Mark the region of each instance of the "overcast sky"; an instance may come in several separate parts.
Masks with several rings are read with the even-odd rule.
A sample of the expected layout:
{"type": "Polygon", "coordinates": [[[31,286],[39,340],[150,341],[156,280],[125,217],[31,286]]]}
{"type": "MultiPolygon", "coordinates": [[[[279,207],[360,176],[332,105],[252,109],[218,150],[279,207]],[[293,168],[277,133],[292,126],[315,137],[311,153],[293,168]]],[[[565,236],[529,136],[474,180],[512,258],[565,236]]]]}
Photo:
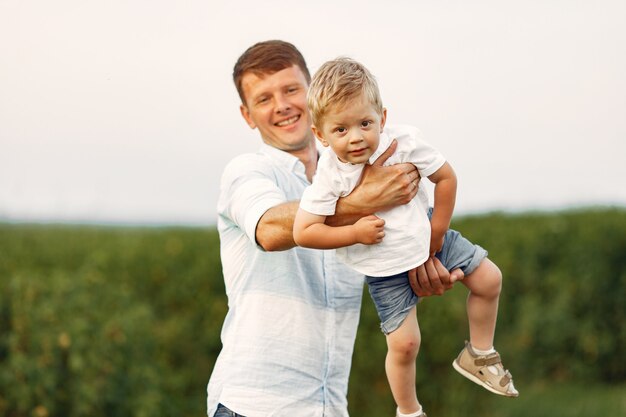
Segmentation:
{"type": "Polygon", "coordinates": [[[289,4],[277,1],[39,0],[0,0],[0,220],[214,224],[221,169],[233,155],[256,150],[261,142],[257,132],[249,129],[239,114],[238,99],[231,78],[233,63],[246,48],[257,41],[277,38],[292,42],[302,51],[312,71],[337,55],[348,55],[363,62],[377,76],[390,122],[417,125],[429,141],[443,152],[459,176],[457,215],[494,210],[558,209],[584,205],[626,205],[626,2],[622,1],[364,1],[322,0],[289,4]]]}

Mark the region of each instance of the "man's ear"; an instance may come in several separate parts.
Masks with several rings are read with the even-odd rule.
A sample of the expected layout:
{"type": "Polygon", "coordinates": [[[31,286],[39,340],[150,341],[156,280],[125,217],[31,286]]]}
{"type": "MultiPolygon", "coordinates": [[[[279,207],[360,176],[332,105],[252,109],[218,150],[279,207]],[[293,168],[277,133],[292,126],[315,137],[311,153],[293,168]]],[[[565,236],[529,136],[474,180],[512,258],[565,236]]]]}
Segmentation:
{"type": "Polygon", "coordinates": [[[314,134],[320,142],[324,147],[328,147],[329,145],[328,143],[323,137],[320,130],[315,127],[317,126],[313,125],[312,124],[311,128],[314,134]]]}
{"type": "Polygon", "coordinates": [[[255,129],[256,125],[252,119],[249,111],[246,105],[242,104],[240,106],[240,111],[242,116],[251,129],[255,129]]]}
{"type": "Polygon", "coordinates": [[[381,121],[380,126],[381,124],[380,130],[382,134],[382,132],[386,122],[387,113],[387,109],[385,108],[383,108],[381,117],[381,121]]]}

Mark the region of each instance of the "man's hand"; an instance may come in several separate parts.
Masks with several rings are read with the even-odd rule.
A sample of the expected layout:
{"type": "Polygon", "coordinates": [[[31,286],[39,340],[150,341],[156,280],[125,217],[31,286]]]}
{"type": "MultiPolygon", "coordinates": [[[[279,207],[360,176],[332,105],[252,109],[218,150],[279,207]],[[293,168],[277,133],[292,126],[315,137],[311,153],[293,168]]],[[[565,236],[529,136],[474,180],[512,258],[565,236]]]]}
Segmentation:
{"type": "Polygon", "coordinates": [[[384,167],[383,164],[395,151],[397,147],[397,141],[394,139],[388,149],[371,165],[366,165],[363,171],[360,183],[351,194],[356,201],[369,202],[373,207],[373,212],[381,211],[407,203],[413,199],[417,193],[420,176],[414,165],[409,163],[396,164],[384,167]]]}
{"type": "Polygon", "coordinates": [[[435,295],[443,295],[445,291],[451,289],[455,282],[464,278],[463,272],[457,268],[450,273],[436,257],[430,257],[425,263],[414,269],[409,271],[409,281],[414,293],[420,297],[435,295]]]}
{"type": "Polygon", "coordinates": [[[370,215],[360,219],[352,226],[355,230],[357,242],[368,245],[374,244],[382,242],[385,234],[384,231],[384,227],[385,221],[382,219],[374,215],[370,215]]]}

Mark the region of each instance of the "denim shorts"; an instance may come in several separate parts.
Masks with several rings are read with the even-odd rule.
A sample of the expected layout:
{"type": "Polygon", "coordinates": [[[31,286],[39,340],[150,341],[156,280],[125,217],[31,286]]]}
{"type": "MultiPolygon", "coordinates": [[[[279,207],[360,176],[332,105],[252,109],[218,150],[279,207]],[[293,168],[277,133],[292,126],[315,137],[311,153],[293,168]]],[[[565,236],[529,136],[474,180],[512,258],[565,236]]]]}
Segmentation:
{"type": "MultiPolygon", "coordinates": [[[[408,271],[396,275],[385,277],[366,277],[370,294],[375,304],[381,323],[381,330],[386,334],[393,332],[401,325],[411,309],[417,302],[418,298],[414,293],[409,283],[408,271]]],[[[455,230],[448,230],[445,235],[442,250],[435,255],[449,271],[459,268],[467,275],[473,272],[487,255],[487,251],[481,247],[472,243],[455,230]]]]}
{"type": "Polygon", "coordinates": [[[218,404],[217,410],[213,416],[214,417],[245,417],[232,411],[222,404],[218,404]]]}

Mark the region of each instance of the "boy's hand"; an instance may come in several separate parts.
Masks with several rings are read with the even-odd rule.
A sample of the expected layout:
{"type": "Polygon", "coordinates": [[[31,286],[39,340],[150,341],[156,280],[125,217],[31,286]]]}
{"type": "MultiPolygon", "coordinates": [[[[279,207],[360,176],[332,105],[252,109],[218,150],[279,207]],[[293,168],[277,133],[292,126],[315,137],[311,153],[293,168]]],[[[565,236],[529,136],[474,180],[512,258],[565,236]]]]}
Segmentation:
{"type": "Polygon", "coordinates": [[[443,234],[431,231],[430,248],[430,255],[431,257],[435,255],[436,253],[440,252],[443,246],[444,241],[445,237],[445,233],[443,234]]]}
{"type": "Polygon", "coordinates": [[[369,215],[358,220],[353,226],[355,230],[356,238],[357,242],[368,245],[379,243],[383,240],[385,234],[384,231],[384,227],[385,221],[374,215],[369,215]]]}

